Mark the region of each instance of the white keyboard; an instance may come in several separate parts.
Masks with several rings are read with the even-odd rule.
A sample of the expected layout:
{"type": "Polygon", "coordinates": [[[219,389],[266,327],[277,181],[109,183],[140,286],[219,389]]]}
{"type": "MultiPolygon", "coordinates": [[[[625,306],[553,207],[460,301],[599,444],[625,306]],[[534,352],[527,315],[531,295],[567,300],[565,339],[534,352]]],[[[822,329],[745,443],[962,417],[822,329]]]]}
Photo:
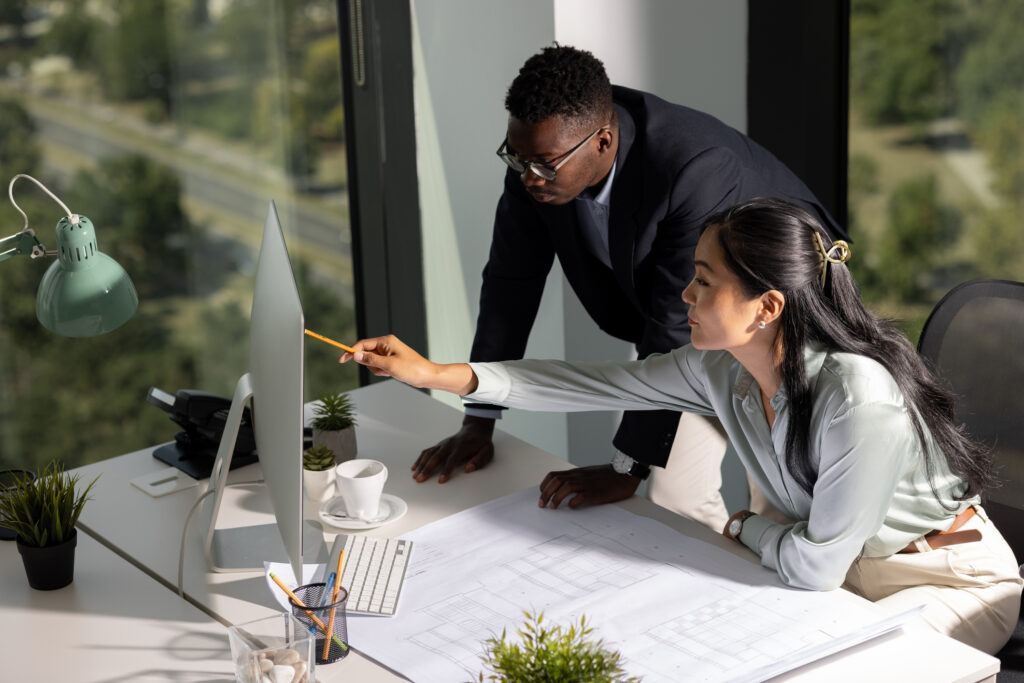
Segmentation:
{"type": "Polygon", "coordinates": [[[400,539],[372,538],[363,536],[338,534],[327,566],[336,566],[338,554],[343,547],[345,554],[340,585],[348,591],[346,611],[350,613],[390,616],[395,614],[413,542],[400,539]]]}

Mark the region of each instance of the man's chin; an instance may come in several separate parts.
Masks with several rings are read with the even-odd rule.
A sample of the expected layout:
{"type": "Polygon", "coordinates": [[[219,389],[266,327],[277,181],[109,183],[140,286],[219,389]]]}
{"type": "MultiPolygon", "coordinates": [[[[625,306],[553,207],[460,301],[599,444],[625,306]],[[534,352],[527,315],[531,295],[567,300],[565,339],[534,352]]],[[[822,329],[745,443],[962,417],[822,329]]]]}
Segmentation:
{"type": "Polygon", "coordinates": [[[551,205],[559,205],[566,204],[569,200],[561,195],[550,193],[537,193],[529,192],[531,198],[539,203],[551,205]]]}

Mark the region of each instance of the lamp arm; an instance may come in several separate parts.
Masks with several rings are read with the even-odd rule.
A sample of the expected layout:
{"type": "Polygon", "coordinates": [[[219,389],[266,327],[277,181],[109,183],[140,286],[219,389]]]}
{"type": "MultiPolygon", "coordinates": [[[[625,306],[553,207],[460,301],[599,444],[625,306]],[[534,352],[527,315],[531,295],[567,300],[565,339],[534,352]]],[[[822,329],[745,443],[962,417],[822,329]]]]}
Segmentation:
{"type": "Polygon", "coordinates": [[[36,237],[33,229],[25,229],[19,233],[0,239],[0,262],[15,256],[22,255],[30,255],[33,259],[45,256],[53,256],[57,254],[57,250],[46,250],[36,237]]]}

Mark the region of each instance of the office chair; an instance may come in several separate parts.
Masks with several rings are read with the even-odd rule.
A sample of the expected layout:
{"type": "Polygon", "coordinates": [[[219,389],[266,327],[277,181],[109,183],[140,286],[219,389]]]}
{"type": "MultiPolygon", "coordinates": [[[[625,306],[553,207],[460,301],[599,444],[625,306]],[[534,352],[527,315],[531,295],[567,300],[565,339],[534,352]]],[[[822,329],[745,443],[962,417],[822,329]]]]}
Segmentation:
{"type": "MultiPolygon", "coordinates": [[[[984,507],[1015,553],[1018,563],[1024,562],[1024,400],[1020,397],[1024,384],[1024,283],[1000,280],[976,280],[957,285],[935,306],[922,331],[918,347],[921,354],[957,395],[956,422],[964,424],[972,437],[994,448],[997,485],[984,495],[984,507]]],[[[999,682],[1024,681],[1024,621],[1019,621],[1013,637],[997,655],[1002,663],[999,682]]]]}

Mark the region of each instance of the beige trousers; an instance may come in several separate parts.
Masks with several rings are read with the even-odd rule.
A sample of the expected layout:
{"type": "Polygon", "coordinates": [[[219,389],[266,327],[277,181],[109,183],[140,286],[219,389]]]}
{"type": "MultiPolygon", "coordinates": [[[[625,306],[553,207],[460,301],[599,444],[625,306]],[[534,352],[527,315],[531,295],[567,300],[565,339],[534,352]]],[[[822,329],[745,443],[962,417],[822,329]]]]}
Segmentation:
{"type": "Polygon", "coordinates": [[[882,606],[888,614],[896,614],[922,604],[926,606],[919,619],[935,630],[990,654],[999,651],[1012,634],[1019,615],[1023,582],[1013,552],[980,507],[975,515],[962,529],[980,529],[983,540],[932,549],[921,543],[916,544],[926,552],[897,554],[887,557],[858,559],[850,568],[843,587],[882,606]]]}
{"type": "MultiPolygon", "coordinates": [[[[648,486],[648,498],[660,506],[699,522],[718,532],[722,532],[729,515],[720,492],[722,483],[721,468],[728,442],[718,419],[682,412],[666,468],[652,468],[648,486]]],[[[766,500],[758,488],[748,479],[750,502],[747,509],[780,523],[787,522],[786,518],[766,500]]]]}

